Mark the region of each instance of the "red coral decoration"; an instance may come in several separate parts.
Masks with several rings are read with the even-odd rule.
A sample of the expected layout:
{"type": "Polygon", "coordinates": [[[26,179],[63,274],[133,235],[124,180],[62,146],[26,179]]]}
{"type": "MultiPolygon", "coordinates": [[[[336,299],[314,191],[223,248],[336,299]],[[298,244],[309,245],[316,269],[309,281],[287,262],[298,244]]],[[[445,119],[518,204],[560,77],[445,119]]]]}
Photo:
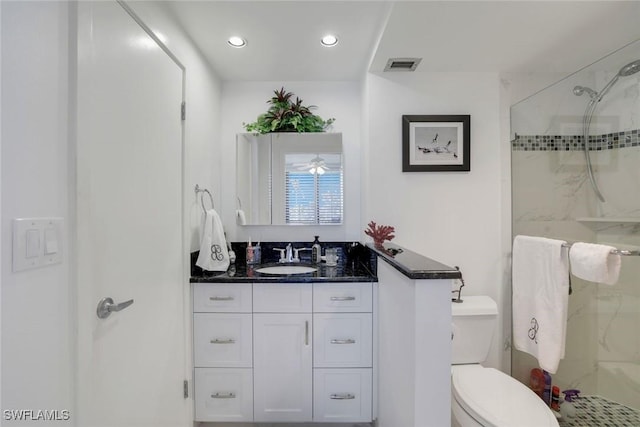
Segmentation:
{"type": "Polygon", "coordinates": [[[386,240],[392,240],[396,236],[392,233],[396,232],[394,226],[378,225],[373,220],[368,224],[369,228],[363,232],[365,232],[365,234],[373,238],[375,247],[382,247],[383,242],[386,240]]]}

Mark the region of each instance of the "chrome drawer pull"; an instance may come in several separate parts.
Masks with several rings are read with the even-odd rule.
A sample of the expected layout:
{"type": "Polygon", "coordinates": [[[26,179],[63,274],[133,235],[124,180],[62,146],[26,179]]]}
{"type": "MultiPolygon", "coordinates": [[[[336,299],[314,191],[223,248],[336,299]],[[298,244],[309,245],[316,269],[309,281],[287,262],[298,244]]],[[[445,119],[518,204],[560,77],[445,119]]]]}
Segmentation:
{"type": "Polygon", "coordinates": [[[341,393],[339,394],[332,394],[330,395],[330,399],[337,400],[350,400],[355,399],[355,395],[348,393],[341,393]]]}
{"type": "Polygon", "coordinates": [[[212,301],[230,301],[234,300],[234,297],[230,296],[213,296],[209,298],[212,301]]]}
{"type": "Polygon", "coordinates": [[[211,344],[234,344],[236,341],[233,339],[215,339],[210,341],[211,344]]]}
{"type": "Polygon", "coordinates": [[[352,296],[347,296],[345,297],[331,297],[330,300],[333,301],[354,301],[356,298],[352,296]]]}
{"type": "Polygon", "coordinates": [[[211,395],[211,398],[218,399],[229,399],[236,398],[236,394],[232,392],[228,392],[230,393],[216,393],[211,395]]]}
{"type": "Polygon", "coordinates": [[[353,339],[333,339],[329,342],[332,344],[354,344],[357,342],[353,339]]]}

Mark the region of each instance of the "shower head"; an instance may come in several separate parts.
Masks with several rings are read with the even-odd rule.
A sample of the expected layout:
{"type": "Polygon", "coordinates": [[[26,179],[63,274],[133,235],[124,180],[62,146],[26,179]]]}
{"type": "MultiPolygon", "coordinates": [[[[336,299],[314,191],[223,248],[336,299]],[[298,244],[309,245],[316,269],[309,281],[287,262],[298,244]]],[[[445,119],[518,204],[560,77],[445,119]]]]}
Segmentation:
{"type": "Polygon", "coordinates": [[[636,60],[626,65],[618,72],[618,76],[620,76],[624,77],[632,75],[640,71],[640,60],[636,60]]]}
{"type": "Polygon", "coordinates": [[[636,60],[624,66],[620,70],[599,93],[587,87],[583,86],[574,86],[573,91],[574,95],[579,96],[583,95],[585,92],[589,94],[590,98],[595,101],[600,101],[604,97],[617,81],[621,77],[625,77],[630,76],[640,71],[640,60],[636,60]]]}
{"type": "Polygon", "coordinates": [[[640,60],[636,60],[624,66],[620,70],[613,78],[598,94],[598,102],[602,99],[614,85],[620,77],[625,77],[630,76],[640,71],[640,60]]]}
{"type": "Polygon", "coordinates": [[[598,93],[592,89],[589,88],[584,86],[578,86],[580,85],[573,87],[573,94],[577,96],[581,96],[586,92],[592,99],[598,96],[598,93]]]}

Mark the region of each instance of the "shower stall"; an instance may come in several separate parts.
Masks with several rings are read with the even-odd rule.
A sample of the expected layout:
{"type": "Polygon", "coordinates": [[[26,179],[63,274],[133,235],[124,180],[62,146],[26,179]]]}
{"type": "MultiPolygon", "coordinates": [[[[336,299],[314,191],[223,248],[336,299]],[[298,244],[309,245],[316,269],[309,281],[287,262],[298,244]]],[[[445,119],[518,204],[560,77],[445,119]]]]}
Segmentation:
{"type": "MultiPolygon", "coordinates": [[[[619,282],[612,286],[585,281],[572,276],[565,355],[552,381],[562,389],[580,389],[583,395],[592,396],[582,401],[593,403],[594,411],[605,413],[610,425],[640,425],[640,257],[637,252],[640,245],[640,41],[636,41],[512,106],[511,111],[512,203],[512,235],[524,234],[564,240],[607,244],[630,253],[623,257],[619,282]]],[[[538,362],[529,355],[512,349],[512,376],[528,385],[530,371],[538,362]]],[[[595,421],[587,425],[600,425],[595,421]]]]}

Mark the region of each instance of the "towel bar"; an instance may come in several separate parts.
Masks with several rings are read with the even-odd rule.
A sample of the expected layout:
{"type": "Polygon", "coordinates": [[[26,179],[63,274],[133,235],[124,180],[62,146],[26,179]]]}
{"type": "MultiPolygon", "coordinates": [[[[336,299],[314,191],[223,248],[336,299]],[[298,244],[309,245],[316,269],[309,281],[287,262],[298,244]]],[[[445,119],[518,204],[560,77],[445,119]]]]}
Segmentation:
{"type": "MultiPolygon", "coordinates": [[[[208,189],[201,189],[197,183],[195,186],[195,192],[196,196],[200,193],[207,193],[209,196],[211,202],[211,206],[213,210],[215,207],[212,194],[211,193],[208,189]]],[[[201,204],[205,214],[207,210],[204,204],[204,194],[201,194],[201,204]]]]}
{"type": "MultiPolygon", "coordinates": [[[[611,251],[611,254],[617,255],[628,256],[640,256],[640,250],[623,250],[615,249],[611,251]]],[[[565,248],[570,248],[573,244],[565,243],[561,245],[565,248]]]]}

